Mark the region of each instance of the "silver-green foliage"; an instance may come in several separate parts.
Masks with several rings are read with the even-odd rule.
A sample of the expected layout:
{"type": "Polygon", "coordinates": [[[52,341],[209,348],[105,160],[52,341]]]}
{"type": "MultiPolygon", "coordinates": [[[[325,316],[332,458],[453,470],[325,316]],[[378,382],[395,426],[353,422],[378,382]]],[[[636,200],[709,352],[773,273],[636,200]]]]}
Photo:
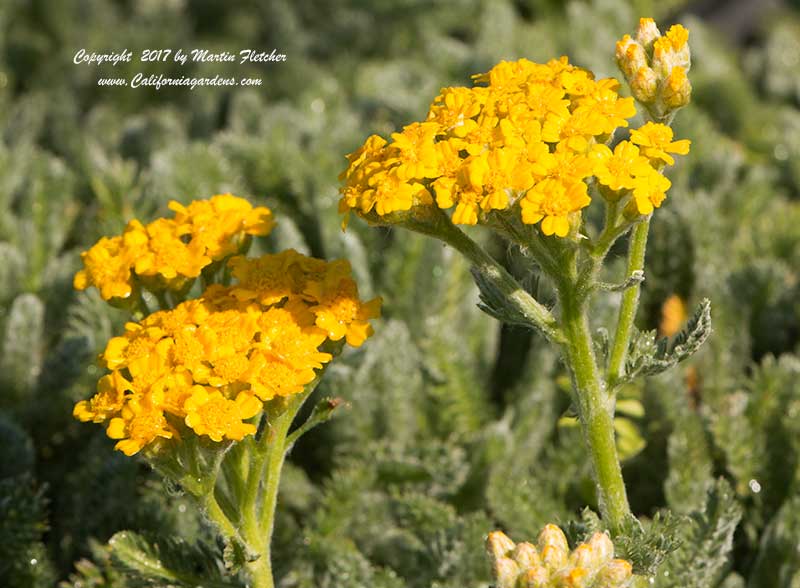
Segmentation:
{"type": "MultiPolygon", "coordinates": [[[[598,507],[577,430],[555,425],[570,410],[560,362],[537,335],[499,325],[477,309],[479,293],[461,257],[427,238],[365,226],[353,218],[345,235],[336,212],[337,175],[349,153],[373,131],[386,136],[411,120],[419,120],[440,86],[460,83],[499,60],[521,57],[542,60],[564,53],[602,75],[614,75],[611,41],[633,26],[638,14],[674,15],[688,3],[522,0],[459,0],[454,3],[396,2],[116,3],[86,0],[77,11],[69,2],[48,4],[46,11],[18,1],[0,4],[0,326],[0,441],[0,543],[3,586],[51,587],[57,577],[70,587],[126,588],[142,580],[141,554],[166,569],[143,581],[175,583],[175,573],[221,577],[225,554],[183,498],[133,462],[113,453],[102,431],[72,421],[71,403],[88,395],[100,374],[92,359],[122,327],[123,314],[104,305],[95,294],[70,292],[79,252],[135,217],[149,219],[166,210],[166,203],[232,189],[276,210],[280,228],[256,247],[262,251],[290,246],[322,257],[348,256],[365,294],[384,296],[384,317],[365,346],[337,360],[325,376],[320,395],[342,397],[351,407],[297,444],[284,480],[274,551],[282,587],[461,588],[488,584],[481,545],[485,532],[501,527],[518,540],[529,538],[546,522],[569,523],[584,506],[598,507]],[[263,42],[261,23],[275,23],[267,37],[291,57],[287,67],[247,71],[265,77],[264,91],[162,93],[101,91],[90,68],[54,69],[52,55],[69,53],[78,42],[98,48],[217,44],[232,51],[263,42]]],[[[796,587],[800,448],[797,343],[800,330],[800,223],[796,86],[783,58],[796,54],[798,13],[789,9],[753,37],[745,55],[724,42],[705,23],[692,19],[694,104],[676,119],[676,136],[692,138],[692,153],[672,172],[673,189],[652,223],[639,326],[644,334],[657,328],[662,301],[673,292],[695,305],[708,297],[714,306],[714,331],[698,354],[675,367],[681,344],[707,336],[705,312],[687,329],[691,337],[665,344],[659,367],[671,368],[654,378],[632,377],[623,390],[645,407],[633,421],[647,445],[623,465],[634,510],[645,519],[667,507],[675,514],[633,527],[622,543],[643,569],[654,566],[657,586],[796,587]]],[[[516,253],[488,243],[513,272],[516,253]]],[[[613,251],[607,282],[620,279],[619,251],[613,251]]],[[[634,352],[628,374],[660,371],[637,364],[634,352]]],[[[592,526],[588,515],[573,527],[584,532],[592,526]]],[[[206,65],[186,73],[211,73],[206,65]]]]}
{"type": "Polygon", "coordinates": [[[689,514],[686,522],[682,525],[678,534],[681,544],[667,559],[664,565],[658,570],[656,586],[668,588],[709,588],[717,585],[723,578],[730,565],[730,556],[733,546],[733,536],[742,514],[742,508],[737,503],[734,493],[727,482],[720,479],[708,493],[706,500],[700,509],[689,514]]]}

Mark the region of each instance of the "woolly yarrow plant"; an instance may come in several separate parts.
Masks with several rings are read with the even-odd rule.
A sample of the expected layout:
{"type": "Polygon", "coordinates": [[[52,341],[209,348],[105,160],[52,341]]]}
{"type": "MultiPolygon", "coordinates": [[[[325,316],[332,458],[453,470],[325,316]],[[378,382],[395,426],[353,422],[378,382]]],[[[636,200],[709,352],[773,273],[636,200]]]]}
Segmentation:
{"type": "MultiPolygon", "coordinates": [[[[96,287],[109,303],[129,309],[138,320],[127,324],[123,335],[110,339],[100,360],[110,372],[99,380],[96,395],[75,405],[74,414],[79,420],[105,424],[107,436],[118,441],[114,447],[129,456],[140,454],[159,472],[193,496],[220,532],[233,555],[229,560],[245,567],[253,587],[272,587],[270,543],[283,458],[302,434],[329,417],[339,402],[333,399],[323,400],[303,423],[289,432],[299,410],[314,388],[326,365],[341,351],[344,342],[359,347],[373,332],[367,320],[379,316],[380,299],[362,303],[347,261],[328,262],[305,256],[293,250],[251,259],[245,255],[252,236],[268,234],[274,224],[269,208],[253,208],[246,200],[225,194],[184,206],[174,202],[169,205],[176,213],[173,219],[158,219],[147,225],[132,220],[120,237],[104,238],[83,255],[84,267],[75,277],[75,288],[96,287]],[[198,278],[202,291],[197,298],[186,299],[198,278]],[[160,309],[151,313],[153,301],[160,309]]],[[[183,580],[202,583],[203,578],[183,580]]]]}
{"type": "MultiPolygon", "coordinates": [[[[591,72],[573,65],[564,57],[542,64],[524,60],[499,63],[487,73],[474,76],[476,86],[444,88],[433,101],[426,120],[410,124],[387,140],[373,134],[349,159],[349,165],[342,175],[340,210],[347,218],[352,212],[374,225],[398,226],[438,238],[458,250],[472,263],[484,311],[504,322],[535,328],[561,350],[572,377],[572,396],[593,468],[603,526],[614,536],[631,535],[641,528],[629,507],[614,436],[614,406],[619,385],[639,375],[657,374],[693,353],[709,333],[709,305],[704,302],[685,330],[670,340],[655,341],[645,336],[634,336],[633,322],[637,307],[650,217],[664,202],[671,184],[663,172],[690,149],[689,139],[674,140],[670,124],[677,110],[690,101],[688,30],[677,24],[662,36],[652,19],[642,19],[634,39],[627,35],[617,43],[617,59],[634,98],[619,95],[620,83],[612,78],[596,80],[591,72]],[[482,225],[518,247],[557,291],[557,302],[552,309],[528,291],[457,225],[482,225]],[[623,292],[613,337],[591,333],[589,314],[596,293],[623,292]],[[599,281],[607,255],[617,240],[630,232],[627,273],[618,284],[599,281]],[[614,135],[636,114],[634,97],[641,106],[646,123],[621,140],[614,135]],[[583,213],[594,202],[605,208],[603,228],[594,228],[583,213]]],[[[580,585],[554,569],[554,585],[580,585]]],[[[498,586],[515,585],[502,580],[495,566],[498,586]]],[[[552,584],[519,582],[527,587],[552,584]]]]}
{"type": "MultiPolygon", "coordinates": [[[[614,406],[619,387],[637,376],[657,374],[695,352],[710,331],[709,305],[705,301],[683,331],[659,342],[634,330],[650,217],[664,202],[671,184],[663,172],[691,147],[688,139],[675,140],[670,126],[674,114],[690,100],[688,31],[678,24],[662,36],[652,19],[642,19],[634,39],[626,35],[617,45],[617,60],[634,97],[622,97],[617,79],[600,79],[562,57],[541,65],[527,60],[499,63],[468,88],[446,88],[433,100],[426,120],[410,124],[387,140],[373,134],[348,160],[339,207],[345,228],[351,212],[375,225],[399,226],[437,238],[459,251],[471,262],[485,312],[504,322],[536,329],[561,350],[572,379],[572,397],[592,466],[602,520],[591,521],[592,535],[570,552],[565,534],[553,524],[544,528],[535,546],[491,532],[487,544],[497,588],[575,586],[616,588],[630,585],[636,573],[653,569],[632,559],[614,559],[615,543],[627,554],[647,549],[644,531],[629,506],[614,435],[614,406]],[[520,248],[557,293],[555,305],[537,299],[458,225],[481,225],[520,248]],[[589,317],[594,296],[602,291],[623,293],[613,337],[591,331],[589,317]],[[627,274],[617,284],[600,281],[611,246],[629,234],[627,274]],[[647,122],[622,139],[615,133],[637,114],[636,100],[647,122]],[[604,210],[604,226],[595,228],[586,213],[599,204],[604,210]]],[[[368,321],[379,314],[380,300],[361,301],[348,262],[313,259],[291,250],[254,259],[245,256],[253,236],[267,235],[273,224],[271,212],[228,194],[185,206],[171,202],[174,217],[143,224],[132,220],[121,235],[102,239],[83,255],[84,269],[75,276],[75,288],[96,287],[108,303],[129,310],[133,318],[122,335],[110,339],[100,359],[109,372],[99,380],[96,394],[73,408],[77,419],[104,424],[117,449],[130,456],[136,454],[194,498],[225,541],[228,568],[256,588],[273,587],[270,545],[281,469],[287,453],[303,433],[328,418],[338,402],[322,401],[302,424],[291,426],[324,370],[345,343],[359,347],[372,332],[368,321]]],[[[182,583],[203,584],[203,576],[185,576],[182,583]]]]}

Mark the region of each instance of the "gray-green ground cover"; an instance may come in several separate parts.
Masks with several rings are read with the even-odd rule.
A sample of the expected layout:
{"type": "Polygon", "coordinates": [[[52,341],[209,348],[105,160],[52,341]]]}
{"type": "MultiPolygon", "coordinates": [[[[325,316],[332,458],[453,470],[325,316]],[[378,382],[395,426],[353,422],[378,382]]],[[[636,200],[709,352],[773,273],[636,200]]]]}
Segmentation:
{"type": "MultiPolygon", "coordinates": [[[[644,567],[663,552],[655,586],[780,588],[800,586],[800,358],[800,282],[800,13],[791,7],[758,22],[744,45],[735,46],[704,22],[683,12],[686,3],[501,1],[329,3],[295,2],[30,2],[8,0],[0,5],[0,576],[4,587],[123,587],[140,585],[135,554],[154,553],[169,570],[217,575],[224,553],[178,491],[168,487],[138,462],[113,453],[104,432],[71,419],[72,404],[92,390],[99,375],[94,359],[123,320],[93,294],[73,294],[70,283],[82,250],[134,217],[152,219],[172,198],[184,201],[229,191],[275,209],[280,225],[261,248],[293,247],[316,256],[350,258],[365,297],[384,296],[384,316],[373,339],[329,370],[319,393],[342,396],[351,408],[301,441],[286,471],[275,540],[276,577],[287,587],[483,587],[489,580],[482,544],[486,531],[500,527],[517,540],[531,539],[546,522],[573,523],[576,538],[594,523],[580,508],[596,502],[578,429],[557,423],[569,409],[568,383],[558,357],[538,336],[520,329],[500,326],[476,308],[477,293],[464,260],[438,243],[409,233],[371,229],[356,221],[342,234],[336,210],[338,175],[348,154],[370,133],[386,134],[420,117],[441,86],[464,83],[502,58],[548,59],[563,53],[600,75],[615,75],[612,43],[642,15],[681,19],[692,32],[694,102],[676,120],[676,135],[693,139],[692,152],[670,174],[674,187],[652,226],[639,327],[656,329],[664,299],[677,293],[691,305],[706,297],[713,301],[714,333],[698,356],[658,378],[630,383],[623,394],[637,408],[624,416],[625,477],[635,514],[656,520],[647,535],[625,545],[626,553],[644,567]],[[131,75],[139,65],[95,70],[70,63],[79,46],[99,50],[160,47],[278,48],[289,57],[285,64],[242,66],[240,74],[264,77],[262,89],[128,89],[96,87],[99,74],[131,75]],[[655,516],[666,507],[674,518],[655,516]]],[[[219,65],[205,64],[174,71],[169,64],[149,64],[146,72],[216,75],[219,65]]],[[[500,242],[487,244],[514,271],[518,253],[500,242]]],[[[622,273],[621,247],[612,270],[622,273]]],[[[519,276],[534,288],[537,276],[519,276]]]]}

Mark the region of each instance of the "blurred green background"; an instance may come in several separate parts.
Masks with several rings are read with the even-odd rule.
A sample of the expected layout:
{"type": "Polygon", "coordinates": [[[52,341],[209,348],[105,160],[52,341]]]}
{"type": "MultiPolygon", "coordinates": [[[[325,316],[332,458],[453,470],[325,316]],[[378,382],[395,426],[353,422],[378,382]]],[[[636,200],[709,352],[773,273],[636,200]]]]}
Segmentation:
{"type": "MultiPolygon", "coordinates": [[[[70,283],[83,251],[101,236],[118,233],[131,218],[149,220],[165,212],[169,199],[187,201],[229,191],[274,209],[280,224],[261,249],[294,248],[321,257],[351,259],[364,296],[383,295],[386,307],[374,338],[330,368],[320,393],[343,396],[351,405],[338,419],[304,438],[286,470],[275,550],[281,587],[461,587],[489,585],[481,538],[490,530],[502,527],[516,540],[532,540],[544,522],[579,520],[581,506],[597,507],[578,430],[558,420],[569,410],[568,381],[556,355],[536,335],[501,326],[476,310],[477,293],[464,261],[438,243],[409,233],[369,228],[356,219],[343,234],[336,211],[338,176],[349,154],[372,132],[385,135],[423,116],[441,86],[463,84],[501,59],[545,60],[564,54],[601,76],[615,76],[614,41],[634,29],[639,16],[654,16],[663,28],[680,21],[691,30],[693,103],[676,117],[676,135],[693,140],[692,152],[669,173],[674,187],[653,222],[639,325],[656,329],[664,300],[675,293],[690,305],[707,296],[713,303],[714,334],[700,355],[666,375],[627,387],[618,414],[619,441],[633,509],[647,521],[666,507],[676,514],[672,530],[660,517],[637,554],[659,587],[796,588],[800,585],[800,284],[800,3],[775,1],[703,2],[632,0],[289,1],[131,0],[1,0],[0,10],[0,577],[3,588],[149,586],[104,543],[119,529],[138,531],[178,566],[224,568],[221,549],[177,488],[168,488],[141,464],[114,452],[102,429],[72,420],[72,404],[90,394],[100,373],[94,359],[126,319],[91,293],[73,293],[70,283]],[[71,63],[80,48],[100,52],[165,48],[280,51],[286,63],[250,65],[138,63],[99,68],[71,63]],[[261,88],[101,88],[96,79],[140,72],[168,75],[262,77],[261,88]],[[204,542],[220,559],[203,562],[194,542],[204,542]],[[667,555],[664,546],[675,538],[682,546],[667,555]]],[[[498,258],[543,297],[548,296],[518,253],[500,242],[486,241],[498,258]]],[[[610,321],[616,297],[594,309],[599,324],[610,321]]],[[[608,276],[621,275],[625,243],[615,251],[608,276]]]]}

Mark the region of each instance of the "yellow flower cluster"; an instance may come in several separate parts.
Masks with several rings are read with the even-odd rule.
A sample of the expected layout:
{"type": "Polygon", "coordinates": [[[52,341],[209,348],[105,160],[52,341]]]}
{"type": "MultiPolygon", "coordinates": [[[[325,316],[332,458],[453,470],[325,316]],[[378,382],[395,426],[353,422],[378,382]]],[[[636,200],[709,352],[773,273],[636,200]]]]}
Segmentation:
{"type": "Polygon", "coordinates": [[[674,164],[674,159],[671,154],[687,154],[691,145],[689,140],[672,141],[673,133],[671,128],[663,124],[648,122],[639,129],[632,130],[630,140],[622,141],[616,145],[613,151],[606,145],[594,145],[590,155],[594,162],[594,175],[603,195],[614,202],[630,192],[632,197],[628,208],[633,216],[649,214],[663,202],[672,183],[660,172],[665,164],[674,164]]]}
{"type": "Polygon", "coordinates": [[[110,339],[101,360],[111,372],[99,381],[96,396],[76,404],[73,415],[82,421],[107,422],[107,435],[119,441],[115,447],[130,456],[158,439],[177,438],[183,426],[214,441],[237,440],[256,432],[256,425],[247,421],[261,412],[264,400],[298,393],[316,377],[315,371],[332,359],[332,355],[319,349],[326,341],[344,340],[357,347],[373,332],[367,320],[380,315],[380,299],[361,302],[347,261],[326,262],[289,251],[254,259],[235,257],[228,262],[238,283],[228,287],[212,284],[200,298],[181,303],[173,309],[155,312],[138,323],[127,323],[124,335],[110,339]]]}
{"type": "Polygon", "coordinates": [[[487,550],[490,557],[497,588],[565,588],[569,587],[596,588],[626,588],[632,579],[632,565],[626,560],[614,559],[614,546],[607,534],[595,533],[589,541],[578,546],[571,552],[563,532],[558,526],[549,524],[541,531],[536,545],[525,543],[516,544],[503,533],[498,531],[490,533],[487,540],[487,550]]]}
{"type": "Polygon", "coordinates": [[[247,200],[228,194],[214,196],[208,200],[195,201],[186,207],[174,201],[168,205],[175,212],[174,219],[161,218],[145,226],[135,219],[128,224],[122,235],[102,239],[82,255],[83,267],[74,277],[74,287],[80,290],[96,286],[104,300],[129,298],[138,282],[155,292],[166,289],[179,290],[190,280],[199,276],[204,267],[240,251],[248,235],[267,235],[274,225],[271,211],[265,207],[253,207],[247,200]]]}
{"type": "Polygon", "coordinates": [[[692,89],[687,75],[692,62],[688,43],[689,31],[680,24],[673,25],[662,37],[653,18],[641,18],[635,38],[626,35],[617,43],[616,52],[617,61],[621,70],[630,84],[634,97],[647,108],[656,119],[660,120],[689,103],[692,89]]]}
{"type": "Polygon", "coordinates": [[[619,97],[619,82],[611,78],[595,80],[592,72],[573,66],[563,57],[543,65],[529,61],[501,62],[487,73],[474,77],[483,86],[444,88],[432,104],[426,121],[412,123],[387,141],[376,135],[369,137],[361,148],[348,156],[349,166],[340,176],[345,185],[341,188],[340,213],[385,216],[419,206],[436,206],[445,210],[453,208],[452,222],[471,225],[483,221],[491,211],[514,211],[526,225],[539,223],[545,235],[567,236],[580,211],[590,203],[587,181],[593,175],[614,191],[634,190],[639,211],[645,215],[660,203],[669,184],[655,169],[667,152],[685,152],[683,143],[663,142],[668,129],[662,125],[639,129],[640,143],[627,142],[612,153],[606,146],[617,128],[628,126],[627,119],[635,115],[634,99],[619,97]]]}

